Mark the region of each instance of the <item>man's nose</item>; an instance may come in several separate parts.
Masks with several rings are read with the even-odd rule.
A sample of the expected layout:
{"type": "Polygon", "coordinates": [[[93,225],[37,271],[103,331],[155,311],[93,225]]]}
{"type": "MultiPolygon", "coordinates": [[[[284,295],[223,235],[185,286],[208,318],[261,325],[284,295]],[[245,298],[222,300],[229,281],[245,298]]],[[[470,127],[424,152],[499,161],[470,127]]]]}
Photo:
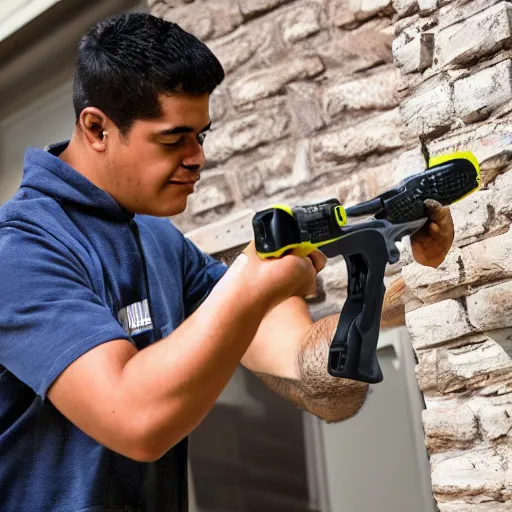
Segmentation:
{"type": "Polygon", "coordinates": [[[182,163],[182,167],[189,171],[193,173],[199,172],[201,168],[199,165],[186,165],[182,163]]]}
{"type": "Polygon", "coordinates": [[[191,148],[182,160],[182,166],[188,170],[194,172],[201,170],[205,164],[205,158],[203,148],[197,141],[191,148]]]}

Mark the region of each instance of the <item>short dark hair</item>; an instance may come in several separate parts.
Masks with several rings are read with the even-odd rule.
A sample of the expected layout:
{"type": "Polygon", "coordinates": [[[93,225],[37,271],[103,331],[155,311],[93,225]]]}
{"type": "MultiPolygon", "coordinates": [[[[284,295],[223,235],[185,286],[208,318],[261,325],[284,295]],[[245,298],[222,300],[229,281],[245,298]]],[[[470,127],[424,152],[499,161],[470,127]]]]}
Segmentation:
{"type": "Polygon", "coordinates": [[[143,13],[128,13],[111,17],[99,22],[90,28],[79,42],[73,86],[73,103],[77,121],[84,107],[93,106],[103,111],[116,125],[122,134],[126,134],[136,119],[154,119],[162,115],[159,98],[161,94],[179,93],[198,94],[210,93],[224,80],[224,71],[219,61],[206,45],[174,23],[143,13]]]}

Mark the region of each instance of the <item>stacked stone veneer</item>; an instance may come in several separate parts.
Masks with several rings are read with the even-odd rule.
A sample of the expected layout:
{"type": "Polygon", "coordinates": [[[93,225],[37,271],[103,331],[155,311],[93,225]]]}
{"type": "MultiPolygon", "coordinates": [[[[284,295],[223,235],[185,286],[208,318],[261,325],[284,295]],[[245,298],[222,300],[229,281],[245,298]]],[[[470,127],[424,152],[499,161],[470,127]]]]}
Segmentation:
{"type": "MultiPolygon", "coordinates": [[[[455,246],[440,269],[428,269],[413,262],[405,244],[401,263],[387,269],[387,283],[403,274],[408,288],[406,321],[418,359],[417,377],[426,402],[424,421],[427,446],[431,457],[433,490],[441,512],[512,511],[512,449],[509,445],[512,437],[512,329],[512,233],[508,233],[512,211],[512,173],[509,166],[512,137],[512,3],[492,0],[237,0],[165,1],[150,2],[154,14],[176,22],[206,42],[225,66],[226,80],[213,95],[211,112],[213,128],[204,145],[208,164],[185,213],[174,219],[177,225],[208,252],[230,259],[252,236],[251,219],[255,210],[280,202],[299,204],[336,196],[347,205],[371,197],[407,175],[423,170],[427,157],[457,150],[473,150],[482,165],[483,189],[452,207],[456,230],[455,246]]],[[[311,308],[316,317],[339,310],[345,296],[346,278],[344,261],[332,261],[322,273],[322,288],[311,308]]]]}
{"type": "Polygon", "coordinates": [[[483,189],[452,207],[456,230],[455,246],[440,269],[427,269],[413,262],[401,269],[408,288],[406,322],[418,357],[417,378],[426,400],[424,423],[427,446],[431,455],[433,490],[441,512],[512,511],[512,361],[512,281],[512,234],[509,230],[512,210],[512,173],[509,166],[512,137],[511,111],[512,107],[511,27],[512,3],[494,1],[446,2],[415,0],[400,2],[393,51],[395,61],[401,72],[400,109],[404,136],[422,140],[424,152],[432,156],[459,149],[473,150],[482,164],[483,189]]]}

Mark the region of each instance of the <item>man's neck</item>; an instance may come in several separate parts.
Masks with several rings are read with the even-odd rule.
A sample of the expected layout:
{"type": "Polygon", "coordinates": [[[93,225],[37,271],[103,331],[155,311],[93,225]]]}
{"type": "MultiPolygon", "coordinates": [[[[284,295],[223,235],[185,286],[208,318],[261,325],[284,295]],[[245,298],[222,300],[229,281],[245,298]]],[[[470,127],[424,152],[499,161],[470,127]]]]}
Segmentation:
{"type": "Polygon", "coordinates": [[[108,187],[98,170],[94,165],[91,165],[91,161],[94,157],[90,158],[83,143],[76,133],[74,133],[67,147],[58,156],[61,160],[88,179],[90,181],[99,188],[108,193],[108,187]]]}

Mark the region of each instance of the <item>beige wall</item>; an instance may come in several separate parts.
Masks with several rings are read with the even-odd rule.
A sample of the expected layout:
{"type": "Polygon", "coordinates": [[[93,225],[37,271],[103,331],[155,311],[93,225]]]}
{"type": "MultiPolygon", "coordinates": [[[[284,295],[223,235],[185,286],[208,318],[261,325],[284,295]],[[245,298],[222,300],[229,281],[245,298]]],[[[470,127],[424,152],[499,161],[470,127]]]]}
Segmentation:
{"type": "Polygon", "coordinates": [[[23,159],[26,147],[30,146],[42,148],[50,143],[69,138],[74,126],[74,115],[72,103],[71,81],[68,80],[56,88],[48,91],[21,110],[5,118],[0,120],[0,202],[6,201],[16,190],[21,180],[23,159]]]}

